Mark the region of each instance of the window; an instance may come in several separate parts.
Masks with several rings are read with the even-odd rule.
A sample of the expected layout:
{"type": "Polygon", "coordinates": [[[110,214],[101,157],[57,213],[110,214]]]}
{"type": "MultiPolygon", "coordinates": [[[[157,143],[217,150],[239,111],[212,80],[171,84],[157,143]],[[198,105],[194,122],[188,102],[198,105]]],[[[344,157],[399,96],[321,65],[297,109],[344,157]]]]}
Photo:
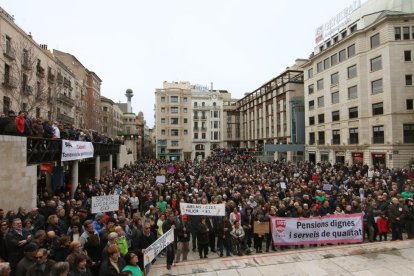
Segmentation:
{"type": "Polygon", "coordinates": [[[310,132],[309,135],[309,145],[314,145],[315,143],[315,134],[314,132],[310,132]]]}
{"type": "Polygon", "coordinates": [[[171,132],[171,136],[179,136],[179,130],[177,129],[172,129],[171,132]]]}
{"type": "Polygon", "coordinates": [[[378,115],[382,115],[383,113],[383,104],[382,102],[380,103],[372,104],[372,112],[373,116],[378,115]]]}
{"type": "Polygon", "coordinates": [[[314,93],[314,84],[312,84],[308,86],[308,93],[309,95],[314,93]]]}
{"type": "Polygon", "coordinates": [[[197,107],[198,105],[198,103],[196,102],[194,102],[194,107],[197,107]]]}
{"type": "MultiPolygon", "coordinates": [[[[7,115],[10,109],[11,103],[11,101],[9,97],[5,96],[3,96],[3,112],[6,116],[7,115]]],[[[41,116],[37,116],[38,119],[41,116]]]]}
{"type": "Polygon", "coordinates": [[[399,27],[395,27],[394,30],[395,40],[401,40],[401,28],[399,27]]]}
{"type": "Polygon", "coordinates": [[[170,99],[171,103],[178,103],[178,96],[171,96],[170,99]]]}
{"type": "Polygon", "coordinates": [[[317,73],[318,73],[322,71],[323,71],[323,64],[324,63],[321,62],[317,63],[317,73]]]}
{"type": "Polygon", "coordinates": [[[403,27],[403,39],[405,40],[409,40],[410,38],[410,28],[408,27],[403,27]]]}
{"type": "Polygon", "coordinates": [[[331,56],[331,66],[333,66],[337,64],[338,62],[338,55],[336,52],[335,54],[331,56]]]}
{"type": "Polygon", "coordinates": [[[324,123],[324,114],[318,114],[318,124],[320,124],[324,123]]]}
{"type": "Polygon", "coordinates": [[[337,43],[339,39],[338,40],[338,36],[335,36],[333,39],[334,43],[337,43]]]}
{"type": "Polygon", "coordinates": [[[206,133],[202,133],[202,139],[206,139],[206,133]]]}
{"type": "Polygon", "coordinates": [[[172,107],[171,106],[170,113],[175,114],[179,113],[179,108],[177,107],[172,107]]]}
{"type": "Polygon", "coordinates": [[[344,49],[340,51],[339,54],[339,62],[341,62],[345,60],[346,58],[346,49],[344,49]]]}
{"type": "Polygon", "coordinates": [[[339,110],[337,111],[333,111],[332,114],[332,121],[339,121],[340,119],[340,112],[339,110]]]}
{"type": "Polygon", "coordinates": [[[325,132],[323,131],[319,131],[318,134],[318,144],[320,145],[325,144],[325,132]]]}
{"type": "Polygon", "coordinates": [[[329,68],[330,66],[330,61],[329,63],[330,59],[328,58],[327,58],[323,61],[324,65],[324,68],[325,70],[329,68]]]}
{"type": "Polygon", "coordinates": [[[339,76],[338,72],[331,75],[331,86],[333,85],[337,85],[339,82],[339,76]]]}
{"type": "Polygon", "coordinates": [[[174,125],[178,125],[179,123],[179,119],[177,118],[170,118],[170,124],[174,125]]]}
{"type": "Polygon", "coordinates": [[[161,135],[165,135],[166,133],[166,132],[163,128],[161,131],[161,135]]]}
{"type": "Polygon", "coordinates": [[[194,139],[198,139],[198,133],[194,133],[194,139]]]}
{"type": "Polygon", "coordinates": [[[349,131],[349,144],[358,144],[359,142],[358,132],[358,128],[350,128],[349,131]]]}
{"type": "Polygon", "coordinates": [[[308,105],[309,103],[309,110],[313,110],[314,108],[314,100],[310,100],[312,101],[309,101],[308,105]]]}
{"type": "Polygon", "coordinates": [[[161,109],[161,113],[165,113],[165,108],[163,106],[161,109]]]}
{"type": "Polygon", "coordinates": [[[186,129],[184,129],[183,132],[184,135],[188,135],[188,130],[186,129]]]}
{"type": "Polygon", "coordinates": [[[332,144],[336,145],[340,144],[340,130],[333,130],[332,133],[332,144]]]}
{"type": "Polygon", "coordinates": [[[406,102],[406,109],[409,110],[413,110],[413,99],[407,99],[406,102]]]}
{"type": "Polygon", "coordinates": [[[341,33],[341,37],[342,39],[346,37],[347,35],[347,31],[346,30],[341,33]]]}
{"type": "Polygon", "coordinates": [[[183,113],[187,113],[188,111],[187,107],[186,109],[185,107],[183,110],[183,113]]]}
{"type": "Polygon", "coordinates": [[[356,24],[350,27],[350,33],[354,33],[357,29],[357,25],[356,24]]]}
{"type": "Polygon", "coordinates": [[[356,64],[347,68],[348,79],[349,79],[353,78],[357,76],[357,68],[356,64]]]}
{"type": "Polygon", "coordinates": [[[165,101],[165,97],[161,97],[161,102],[164,103],[165,101]]]}
{"type": "Polygon", "coordinates": [[[404,61],[411,61],[411,52],[410,50],[406,50],[405,52],[404,50],[404,61]]]}
{"type": "Polygon", "coordinates": [[[323,79],[321,79],[317,81],[317,89],[318,91],[323,89],[324,88],[324,84],[323,79]]]}
{"type": "Polygon", "coordinates": [[[349,108],[349,117],[350,119],[354,118],[358,118],[358,107],[351,107],[353,108],[349,108]]]}
{"type": "Polygon", "coordinates": [[[356,53],[356,51],[355,44],[352,45],[347,48],[348,52],[348,58],[349,58],[355,55],[356,53]]]}
{"type": "Polygon", "coordinates": [[[370,41],[371,49],[376,47],[380,45],[380,36],[378,32],[377,34],[376,34],[372,36],[371,35],[370,41]]]}
{"type": "Polygon", "coordinates": [[[374,126],[373,129],[373,143],[376,144],[383,144],[384,142],[384,126],[382,125],[378,126],[374,126]]]}
{"type": "Polygon", "coordinates": [[[317,100],[318,100],[318,107],[324,107],[324,96],[319,96],[317,100]]]}
{"type": "Polygon", "coordinates": [[[175,147],[179,146],[179,141],[175,140],[172,140],[171,142],[171,146],[175,147]]]}
{"type": "Polygon", "coordinates": [[[381,56],[374,58],[370,60],[370,64],[371,72],[372,72],[382,69],[382,65],[381,56]]]}
{"type": "Polygon", "coordinates": [[[348,99],[354,99],[358,97],[357,90],[357,86],[353,86],[349,88],[348,89],[348,99]]]}
{"type": "Polygon", "coordinates": [[[335,93],[331,93],[331,102],[332,104],[336,104],[339,103],[339,92],[333,92],[335,93]]]}
{"type": "Polygon", "coordinates": [[[411,86],[413,84],[412,79],[412,75],[405,75],[405,83],[407,86],[411,86]]]}
{"type": "Polygon", "coordinates": [[[309,125],[314,125],[315,123],[315,118],[316,117],[312,116],[310,117],[309,118],[309,125]]]}
{"type": "Polygon", "coordinates": [[[161,118],[161,124],[165,124],[166,120],[165,118],[161,118]]]}
{"type": "Polygon", "coordinates": [[[186,98],[185,96],[183,99],[183,102],[187,102],[188,100],[187,96],[186,98]]]}
{"type": "Polygon", "coordinates": [[[188,123],[188,119],[186,118],[183,119],[184,124],[187,124],[188,123]]]}
{"type": "Polygon", "coordinates": [[[414,143],[414,124],[404,124],[403,127],[404,143],[414,143]]]}
{"type": "Polygon", "coordinates": [[[309,68],[311,69],[308,69],[308,78],[312,78],[313,76],[313,68],[309,68]]]}
{"type": "Polygon", "coordinates": [[[383,92],[383,84],[382,79],[380,79],[378,80],[372,81],[371,84],[371,90],[372,94],[375,94],[383,92]]]}

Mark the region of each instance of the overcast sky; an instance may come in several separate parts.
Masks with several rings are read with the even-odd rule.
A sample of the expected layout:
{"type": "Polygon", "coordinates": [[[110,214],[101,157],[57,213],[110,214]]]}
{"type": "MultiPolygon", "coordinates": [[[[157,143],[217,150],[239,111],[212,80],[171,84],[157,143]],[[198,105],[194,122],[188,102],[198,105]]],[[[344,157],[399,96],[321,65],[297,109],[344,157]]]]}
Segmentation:
{"type": "Polygon", "coordinates": [[[90,70],[95,72],[102,80],[101,94],[115,101],[126,101],[124,94],[126,89],[131,88],[135,95],[132,100],[133,112],[143,111],[148,124],[151,128],[154,123],[155,88],[162,88],[163,81],[188,81],[194,84],[209,85],[213,81],[215,89],[229,90],[234,98],[241,98],[244,93],[253,91],[291,65],[298,58],[307,58],[314,48],[315,29],[327,21],[354,1],[352,0],[202,0],[121,0],[117,1],[103,0],[75,0],[67,1],[45,0],[2,0],[0,5],[10,14],[14,15],[16,23],[26,32],[31,32],[36,42],[40,44],[47,44],[49,48],[71,53],[75,56],[90,70]]]}

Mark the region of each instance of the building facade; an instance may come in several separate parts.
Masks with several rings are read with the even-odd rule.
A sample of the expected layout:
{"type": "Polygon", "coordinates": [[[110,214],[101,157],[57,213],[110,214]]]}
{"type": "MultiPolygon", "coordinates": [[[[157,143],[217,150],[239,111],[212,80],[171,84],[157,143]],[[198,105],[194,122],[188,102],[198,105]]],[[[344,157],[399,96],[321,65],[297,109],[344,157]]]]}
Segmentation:
{"type": "Polygon", "coordinates": [[[288,145],[292,144],[299,145],[294,147],[281,146],[268,148],[265,150],[276,154],[270,158],[300,161],[303,159],[304,145],[304,121],[303,95],[304,91],[303,86],[303,70],[300,68],[307,60],[298,59],[295,64],[290,67],[275,78],[269,81],[253,92],[248,94],[238,102],[238,107],[240,114],[240,125],[241,129],[240,146],[248,151],[264,151],[264,145],[288,145]]]}
{"type": "Polygon", "coordinates": [[[388,167],[403,167],[414,157],[414,120],[413,103],[414,93],[413,80],[414,68],[413,64],[414,56],[414,1],[374,1],[370,0],[355,10],[350,16],[348,22],[344,27],[321,42],[315,49],[308,62],[304,64],[305,77],[306,147],[305,158],[315,162],[324,161],[346,163],[355,163],[360,162],[370,165],[384,165],[388,167]]]}

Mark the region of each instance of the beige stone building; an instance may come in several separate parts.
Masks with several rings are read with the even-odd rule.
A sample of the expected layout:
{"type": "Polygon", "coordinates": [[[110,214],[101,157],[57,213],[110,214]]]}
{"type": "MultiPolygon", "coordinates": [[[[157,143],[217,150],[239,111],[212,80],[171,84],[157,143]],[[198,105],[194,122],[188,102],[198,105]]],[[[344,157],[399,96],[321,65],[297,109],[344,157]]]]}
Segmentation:
{"type": "Polygon", "coordinates": [[[100,119],[101,125],[99,132],[105,135],[114,139],[118,136],[120,136],[123,134],[122,125],[122,120],[123,114],[121,110],[111,99],[101,96],[101,115],[100,119]]]}
{"type": "Polygon", "coordinates": [[[348,16],[345,26],[337,31],[331,32],[329,36],[323,38],[323,31],[327,31],[326,26],[320,29],[319,38],[320,42],[304,67],[305,75],[306,148],[305,158],[315,162],[324,161],[348,163],[362,162],[371,165],[385,164],[388,168],[405,166],[414,155],[414,114],[413,109],[414,89],[413,84],[414,64],[414,0],[396,1],[369,0],[361,6],[357,6],[353,13],[348,16]]]}

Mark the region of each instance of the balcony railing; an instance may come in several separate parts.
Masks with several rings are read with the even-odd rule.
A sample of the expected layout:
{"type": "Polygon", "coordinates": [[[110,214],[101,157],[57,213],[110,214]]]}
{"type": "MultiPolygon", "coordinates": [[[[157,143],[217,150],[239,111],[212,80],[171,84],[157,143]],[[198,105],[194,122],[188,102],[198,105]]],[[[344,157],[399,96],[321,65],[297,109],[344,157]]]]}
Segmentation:
{"type": "MultiPolygon", "coordinates": [[[[41,138],[27,137],[27,164],[35,164],[57,162],[61,162],[62,148],[62,141],[59,139],[51,139],[41,138]]],[[[106,156],[112,154],[119,154],[120,145],[114,144],[109,144],[93,143],[94,151],[94,156],[100,155],[101,156],[106,156]]]]}
{"type": "Polygon", "coordinates": [[[61,114],[61,113],[57,115],[57,119],[60,123],[67,124],[74,124],[75,119],[65,114],[61,114]]]}
{"type": "Polygon", "coordinates": [[[71,98],[68,96],[64,94],[59,94],[57,98],[57,100],[70,106],[71,107],[73,107],[75,105],[75,101],[71,98]]]}

